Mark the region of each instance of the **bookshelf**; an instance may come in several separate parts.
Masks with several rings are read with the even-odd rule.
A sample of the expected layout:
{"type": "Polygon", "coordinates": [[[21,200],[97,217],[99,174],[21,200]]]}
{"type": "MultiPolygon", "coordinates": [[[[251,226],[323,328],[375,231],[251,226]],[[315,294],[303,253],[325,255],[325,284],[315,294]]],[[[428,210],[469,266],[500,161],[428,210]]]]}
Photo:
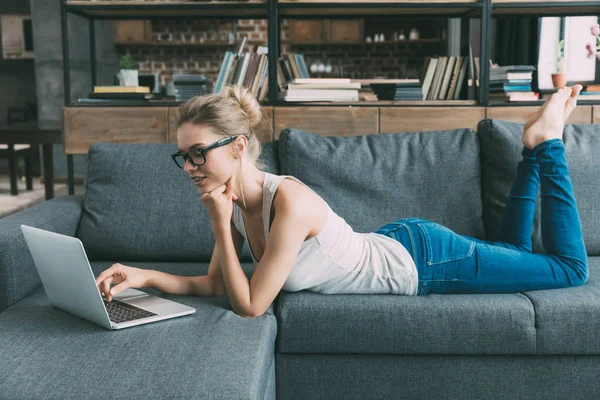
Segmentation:
{"type": "MultiPolygon", "coordinates": [[[[475,0],[345,0],[329,1],[319,0],[173,1],[136,0],[120,1],[61,0],[62,21],[63,64],[65,97],[63,110],[65,151],[68,163],[69,194],[74,194],[72,154],[85,154],[91,142],[100,141],[175,143],[176,139],[173,122],[178,102],[150,102],[144,103],[116,102],[109,105],[72,103],[70,98],[68,25],[67,15],[75,14],[87,19],[89,23],[90,38],[94,38],[94,20],[146,20],[171,18],[234,19],[243,18],[264,19],[268,20],[268,67],[269,93],[263,106],[274,129],[261,133],[261,141],[277,140],[280,127],[301,127],[323,134],[330,133],[345,136],[403,130],[408,131],[447,129],[462,127],[476,128],[477,122],[484,118],[498,118],[522,122],[523,116],[544,102],[490,104],[488,96],[489,82],[489,63],[481,62],[478,100],[381,101],[289,103],[278,101],[277,63],[281,50],[281,19],[340,19],[400,16],[408,18],[458,18],[462,19],[460,56],[469,56],[469,19],[480,19],[479,58],[486,61],[490,58],[492,18],[506,16],[553,16],[600,15],[600,1],[577,0],[573,1],[475,0]],[[127,131],[126,137],[114,138],[114,131],[127,131]],[[149,123],[156,129],[145,132],[140,131],[149,123]],[[115,114],[121,115],[118,125],[113,124],[115,114]]],[[[575,122],[588,123],[600,123],[600,101],[580,101],[575,122]]],[[[162,46],[221,46],[221,44],[171,44],[146,42],[136,43],[117,43],[117,45],[162,46]]],[[[92,86],[96,84],[96,67],[95,42],[90,40],[92,86]]],[[[389,43],[343,43],[349,46],[377,46],[389,43]]]]}
{"type": "MultiPolygon", "coordinates": [[[[486,59],[489,48],[485,39],[489,32],[489,0],[404,0],[350,1],[290,0],[204,1],[176,1],[130,0],[121,2],[94,0],[61,0],[63,17],[63,55],[67,61],[68,47],[67,34],[68,30],[66,14],[70,13],[77,14],[89,20],[90,33],[93,38],[94,20],[101,19],[123,19],[206,18],[265,18],[268,22],[268,30],[269,64],[268,69],[269,89],[265,105],[278,106],[297,105],[278,100],[277,69],[277,60],[280,56],[281,46],[281,20],[285,18],[290,19],[331,18],[386,17],[395,16],[425,18],[437,17],[470,19],[481,18],[481,39],[480,53],[482,59],[486,59]]],[[[233,45],[229,44],[141,42],[117,42],[117,46],[169,46],[178,47],[221,46],[225,48],[233,45]]],[[[365,43],[354,43],[353,46],[382,46],[394,44],[441,42],[436,38],[430,39],[425,38],[414,41],[407,40],[365,43]]],[[[69,74],[69,65],[65,62],[65,106],[84,106],[77,103],[72,103],[70,98],[69,74]]],[[[90,40],[92,84],[94,85],[96,74],[95,44],[90,40]]],[[[464,41],[468,36],[468,23],[464,23],[465,28],[461,34],[463,44],[461,52],[462,57],[468,55],[464,41]]],[[[432,102],[396,102],[394,106],[415,105],[434,105],[432,102]]],[[[485,104],[487,88],[481,87],[479,97],[481,104],[485,104]]],[[[444,105],[451,106],[463,106],[465,101],[449,100],[444,105]]],[[[480,81],[485,82],[486,67],[481,69],[480,81]]],[[[339,103],[326,103],[331,106],[348,105],[339,103]]],[[[353,43],[330,43],[340,45],[349,46],[353,43]]],[[[390,104],[377,102],[385,107],[390,104]]],[[[94,107],[87,103],[84,107],[94,107]]],[[[305,46],[310,43],[301,43],[305,46]]]]}

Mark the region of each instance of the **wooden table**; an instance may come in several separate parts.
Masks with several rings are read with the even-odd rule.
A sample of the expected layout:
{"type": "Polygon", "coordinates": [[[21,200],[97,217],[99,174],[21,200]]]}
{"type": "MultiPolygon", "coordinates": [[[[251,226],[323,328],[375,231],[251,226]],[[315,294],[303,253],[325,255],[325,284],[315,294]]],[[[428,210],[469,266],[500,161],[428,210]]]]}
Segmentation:
{"type": "MultiPolygon", "coordinates": [[[[54,197],[54,191],[53,182],[54,178],[53,167],[53,144],[63,144],[62,122],[49,122],[47,123],[29,123],[15,124],[8,126],[0,126],[0,144],[9,144],[9,157],[10,155],[10,149],[14,149],[14,144],[19,144],[42,145],[43,159],[43,171],[46,201],[54,197]]],[[[14,183],[16,187],[16,182],[11,182],[11,187],[14,183]]]]}

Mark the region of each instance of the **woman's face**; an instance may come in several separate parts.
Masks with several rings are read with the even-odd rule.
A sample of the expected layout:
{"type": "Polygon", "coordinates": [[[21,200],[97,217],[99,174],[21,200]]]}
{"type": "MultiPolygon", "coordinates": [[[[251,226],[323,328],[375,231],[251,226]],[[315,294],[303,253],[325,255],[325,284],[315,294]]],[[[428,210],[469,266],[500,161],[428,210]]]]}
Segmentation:
{"type": "MultiPolygon", "coordinates": [[[[184,166],[184,171],[192,178],[202,176],[207,177],[199,183],[194,183],[201,193],[206,193],[225,183],[235,172],[235,165],[231,147],[236,144],[234,142],[210,150],[205,153],[206,161],[202,166],[195,166],[188,159],[184,166]]],[[[213,133],[211,129],[204,125],[194,125],[190,123],[184,123],[177,129],[177,137],[178,147],[180,151],[188,152],[195,145],[194,149],[199,149],[204,148],[223,138],[213,133]]]]}

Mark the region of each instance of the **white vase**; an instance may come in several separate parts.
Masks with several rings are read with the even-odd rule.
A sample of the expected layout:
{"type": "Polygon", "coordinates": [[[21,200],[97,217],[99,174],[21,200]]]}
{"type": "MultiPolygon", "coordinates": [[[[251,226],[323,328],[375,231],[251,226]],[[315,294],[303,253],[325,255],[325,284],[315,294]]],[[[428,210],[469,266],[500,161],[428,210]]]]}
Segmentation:
{"type": "Polygon", "coordinates": [[[119,82],[120,86],[138,86],[139,83],[138,78],[138,70],[126,69],[121,69],[118,74],[119,82]]]}

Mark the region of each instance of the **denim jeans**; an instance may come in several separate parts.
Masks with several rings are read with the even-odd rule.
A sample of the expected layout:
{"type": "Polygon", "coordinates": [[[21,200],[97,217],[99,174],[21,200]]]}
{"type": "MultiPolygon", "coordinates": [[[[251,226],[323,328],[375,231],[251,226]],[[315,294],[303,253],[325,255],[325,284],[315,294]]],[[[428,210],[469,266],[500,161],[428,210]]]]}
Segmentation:
{"type": "Polygon", "coordinates": [[[588,267],[580,220],[567,165],[564,144],[560,137],[539,143],[533,150],[523,146],[522,158],[517,167],[517,177],[512,187],[498,228],[497,241],[487,241],[456,233],[440,224],[419,218],[410,218],[398,220],[379,228],[376,232],[395,239],[404,245],[415,261],[419,278],[417,295],[461,293],[507,293],[568,287],[586,284],[588,276],[588,267]],[[546,254],[533,254],[531,239],[538,187],[541,177],[541,226],[542,240],[546,254]]]}

